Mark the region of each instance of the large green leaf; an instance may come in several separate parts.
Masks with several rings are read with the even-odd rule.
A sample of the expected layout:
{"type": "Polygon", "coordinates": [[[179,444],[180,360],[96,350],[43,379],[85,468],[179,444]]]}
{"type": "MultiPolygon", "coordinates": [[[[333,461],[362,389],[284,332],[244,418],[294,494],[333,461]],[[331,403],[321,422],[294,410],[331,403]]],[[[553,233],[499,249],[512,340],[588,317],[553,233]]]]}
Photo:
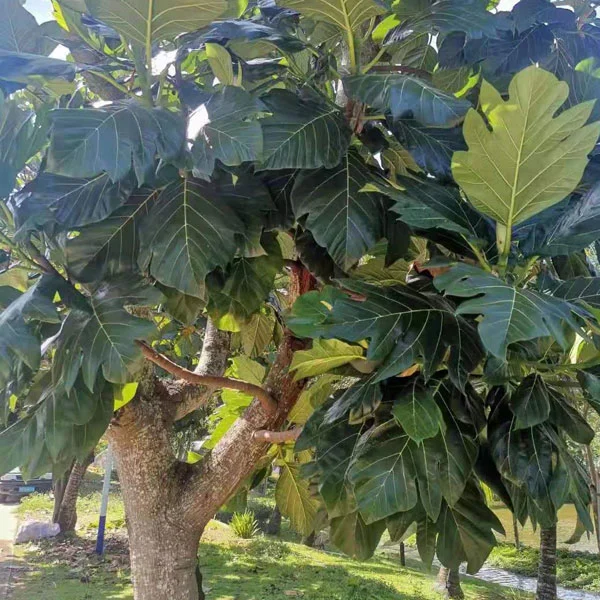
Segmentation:
{"type": "Polygon", "coordinates": [[[76,68],[73,63],[66,61],[34,54],[29,54],[0,50],[0,89],[6,96],[29,85],[37,87],[49,80],[62,79],[72,83],[76,73],[76,68]]]}
{"type": "Polygon", "coordinates": [[[465,264],[460,264],[434,279],[434,284],[438,290],[444,291],[447,295],[468,298],[457,307],[456,314],[483,315],[478,327],[481,340],[488,351],[499,358],[504,359],[509,345],[513,343],[548,336],[554,337],[566,349],[569,345],[564,328],[565,323],[573,330],[580,332],[581,328],[575,317],[575,309],[565,301],[527,289],[519,289],[478,268],[465,264]]]}
{"type": "Polygon", "coordinates": [[[346,389],[338,396],[325,415],[324,422],[329,423],[345,418],[351,424],[359,424],[364,422],[368,418],[373,415],[382,402],[383,396],[380,384],[373,383],[373,378],[368,378],[357,383],[346,389]]]}
{"type": "Polygon", "coordinates": [[[272,115],[260,120],[264,138],[264,158],[261,167],[266,170],[295,169],[333,168],[341,162],[349,143],[351,133],[339,108],[334,105],[327,105],[311,100],[303,100],[294,94],[286,90],[275,89],[260,99],[272,115]]]}
{"type": "Polygon", "coordinates": [[[398,187],[387,186],[379,188],[396,202],[392,207],[392,211],[399,214],[402,221],[413,228],[426,230],[431,229],[444,229],[464,235],[472,239],[485,239],[490,237],[489,228],[484,217],[461,198],[459,191],[455,188],[434,183],[427,180],[417,180],[404,177],[398,180],[398,187]]]}
{"type": "Polygon", "coordinates": [[[466,100],[457,98],[434,87],[426,81],[413,76],[407,75],[365,74],[367,75],[355,75],[344,78],[344,88],[349,97],[357,99],[384,113],[390,113],[395,118],[411,117],[423,125],[433,127],[451,127],[460,122],[471,107],[471,103],[466,100]]]}
{"type": "Polygon", "coordinates": [[[375,436],[366,443],[358,457],[354,461],[350,470],[350,479],[353,485],[359,511],[366,524],[373,523],[399,512],[407,511],[414,507],[418,499],[416,480],[416,470],[412,453],[413,447],[409,437],[396,427],[382,436],[375,436]]]}
{"type": "Polygon", "coordinates": [[[511,404],[516,417],[515,429],[526,429],[542,423],[547,420],[550,414],[550,403],[548,395],[548,391],[544,382],[539,375],[535,374],[527,377],[521,382],[511,397],[511,404]]]}
{"type": "Polygon", "coordinates": [[[38,369],[41,359],[41,338],[35,326],[38,322],[49,323],[59,323],[60,319],[53,301],[56,292],[59,286],[59,278],[49,275],[44,275],[28,290],[14,299],[0,314],[0,382],[2,389],[7,385],[17,364],[23,363],[33,370],[38,369]]]}
{"type": "Polygon", "coordinates": [[[348,344],[339,340],[321,340],[317,339],[313,341],[312,349],[296,351],[290,366],[290,371],[296,371],[295,376],[298,379],[317,376],[349,363],[363,358],[363,349],[359,346],[348,344]]]}
{"type": "Polygon", "coordinates": [[[261,355],[273,339],[274,332],[276,321],[274,314],[270,311],[265,314],[258,312],[251,317],[250,321],[242,326],[240,333],[240,337],[241,345],[245,354],[254,358],[261,355]]]}
{"type": "Polygon", "coordinates": [[[347,515],[338,517],[333,519],[330,524],[330,533],[332,543],[346,554],[358,560],[366,560],[372,557],[378,545],[386,526],[385,520],[369,524],[365,522],[358,511],[347,515]]]}
{"type": "Polygon", "coordinates": [[[41,37],[38,33],[39,28],[36,20],[31,13],[27,11],[19,0],[4,0],[3,5],[3,16],[0,26],[0,49],[14,52],[37,53],[37,47],[41,37]]]}
{"type": "Polygon", "coordinates": [[[453,508],[444,504],[437,526],[439,532],[437,546],[437,556],[444,566],[457,569],[463,561],[467,561],[467,572],[471,574],[476,573],[481,567],[497,542],[493,530],[503,534],[504,530],[499,520],[487,506],[483,494],[476,483],[471,482],[460,500],[453,508]]]}
{"type": "Polygon", "coordinates": [[[216,282],[217,276],[210,277],[207,282],[208,302],[207,311],[220,328],[239,332],[241,328],[241,323],[246,321],[259,310],[272,291],[277,273],[281,270],[283,263],[280,252],[280,247],[271,235],[265,234],[262,241],[267,254],[251,258],[239,258],[234,260],[226,271],[224,280],[216,282]]]}
{"type": "Polygon", "coordinates": [[[600,277],[578,277],[564,281],[554,279],[548,276],[545,276],[538,279],[538,284],[543,291],[550,293],[554,297],[561,298],[570,302],[576,302],[591,306],[595,308],[600,308],[600,277]]]}
{"type": "Polygon", "coordinates": [[[384,12],[384,8],[374,0],[283,0],[278,4],[294,9],[307,16],[319,20],[334,24],[353,35],[357,32],[359,27],[365,20],[376,17],[384,12]]]}
{"type": "Polygon", "coordinates": [[[325,247],[332,258],[343,268],[349,268],[354,264],[385,235],[385,221],[388,204],[386,199],[380,193],[360,191],[377,176],[355,152],[351,150],[335,169],[321,169],[317,171],[301,174],[295,183],[292,194],[292,203],[296,217],[307,215],[306,226],[320,246],[325,247]]]}
{"type": "Polygon", "coordinates": [[[205,178],[213,173],[217,159],[227,166],[236,166],[249,161],[256,161],[261,158],[263,149],[263,135],[261,127],[255,116],[262,110],[260,104],[249,94],[241,88],[228,86],[220,92],[211,96],[209,100],[194,112],[190,117],[190,127],[194,127],[195,119],[202,120],[192,148],[193,168],[194,175],[205,178]]]}
{"type": "Polygon", "coordinates": [[[67,241],[65,255],[69,270],[80,282],[93,282],[137,270],[137,259],[139,251],[139,235],[138,228],[142,219],[146,216],[158,197],[158,191],[141,189],[129,197],[124,206],[115,211],[102,221],[80,228],[80,235],[67,241]]]}
{"type": "Polygon", "coordinates": [[[296,531],[304,535],[308,535],[315,530],[315,522],[319,505],[318,500],[311,496],[307,480],[300,477],[298,465],[284,462],[281,468],[281,472],[275,490],[275,497],[277,505],[283,515],[290,519],[291,526],[296,531]]]}
{"type": "Polygon", "coordinates": [[[448,363],[451,375],[458,385],[464,386],[467,374],[480,362],[481,354],[476,334],[468,323],[454,316],[451,307],[418,292],[407,286],[380,287],[353,280],[344,280],[344,287],[355,294],[354,299],[342,293],[332,298],[327,287],[324,292],[329,297],[321,296],[323,301],[332,305],[331,311],[321,303],[318,295],[305,299],[302,304],[311,302],[302,318],[298,318],[299,306],[294,307],[296,314],[288,323],[291,329],[300,334],[341,339],[351,342],[357,342],[366,338],[370,339],[366,358],[375,361],[384,361],[378,372],[378,379],[384,379],[401,373],[418,362],[423,362],[424,376],[429,377],[451,349],[448,363]]]}
{"type": "Polygon", "coordinates": [[[50,173],[44,172],[21,190],[17,196],[21,221],[27,218],[35,218],[36,213],[50,212],[53,218],[64,228],[76,228],[101,221],[126,202],[133,190],[133,177],[128,177],[115,183],[111,182],[106,172],[89,179],[64,177],[50,173]]]}
{"type": "Polygon", "coordinates": [[[53,367],[55,371],[55,379],[60,378],[68,393],[72,389],[80,370],[84,382],[88,389],[93,390],[99,370],[107,381],[120,384],[133,381],[135,372],[142,365],[142,354],[135,341],[146,339],[157,330],[152,322],[133,316],[125,309],[126,305],[157,303],[160,295],[152,289],[122,281],[119,285],[103,285],[88,301],[88,306],[72,309],[64,323],[57,341],[57,348],[53,367]],[[121,291],[124,286],[127,290],[121,291]]]}
{"type": "Polygon", "coordinates": [[[555,204],[572,192],[580,180],[587,162],[587,156],[600,136],[600,123],[585,125],[592,111],[593,103],[582,103],[562,112],[557,118],[553,116],[566,100],[569,92],[568,85],[542,69],[532,66],[518,73],[512,80],[509,87],[509,99],[504,101],[499,93],[487,82],[482,83],[480,102],[487,121],[473,109],[467,116],[463,130],[469,151],[454,153],[452,168],[455,179],[464,190],[474,206],[508,228],[555,204]]]}
{"type": "Polygon", "coordinates": [[[42,148],[46,138],[46,121],[43,109],[40,110],[37,116],[31,111],[21,109],[16,101],[5,101],[0,106],[0,197],[7,197],[15,189],[15,180],[18,174],[25,166],[28,160],[42,148]]]}
{"type": "Polygon", "coordinates": [[[128,41],[135,42],[143,47],[161,40],[171,39],[183,33],[196,30],[208,25],[226,12],[228,5],[228,0],[85,0],[91,14],[113,28],[125,37],[128,41]]]}
{"type": "Polygon", "coordinates": [[[406,390],[395,399],[392,409],[392,414],[400,426],[412,440],[419,444],[425,439],[434,437],[443,426],[443,419],[441,411],[434,398],[433,390],[421,385],[416,378],[406,390]]]}
{"type": "Polygon", "coordinates": [[[4,474],[15,468],[24,464],[31,457],[37,441],[40,436],[43,442],[43,432],[38,432],[38,423],[35,412],[22,418],[15,423],[0,432],[0,473],[4,474]]]}
{"type": "Polygon", "coordinates": [[[80,178],[96,177],[105,170],[113,182],[125,177],[133,166],[139,185],[151,181],[155,170],[155,162],[158,157],[167,162],[176,159],[182,150],[185,136],[183,119],[178,114],[162,108],[147,108],[134,101],[112,103],[101,108],[67,109],[57,109],[50,113],[52,123],[47,170],[56,174],[80,178]]]}
{"type": "Polygon", "coordinates": [[[496,33],[496,21],[493,14],[487,10],[490,3],[485,0],[438,0],[432,3],[410,2],[403,0],[394,4],[394,10],[402,20],[408,19],[408,26],[418,31],[429,31],[433,30],[443,35],[458,31],[464,32],[470,38],[479,38],[483,36],[494,37],[496,33]]]}
{"type": "Polygon", "coordinates": [[[140,264],[162,283],[193,296],[202,296],[205,276],[217,267],[226,265],[233,257],[237,247],[236,234],[243,234],[245,227],[236,214],[225,201],[227,194],[234,194],[232,190],[225,190],[216,185],[190,178],[185,178],[173,182],[162,190],[140,228],[141,243],[140,264]]]}

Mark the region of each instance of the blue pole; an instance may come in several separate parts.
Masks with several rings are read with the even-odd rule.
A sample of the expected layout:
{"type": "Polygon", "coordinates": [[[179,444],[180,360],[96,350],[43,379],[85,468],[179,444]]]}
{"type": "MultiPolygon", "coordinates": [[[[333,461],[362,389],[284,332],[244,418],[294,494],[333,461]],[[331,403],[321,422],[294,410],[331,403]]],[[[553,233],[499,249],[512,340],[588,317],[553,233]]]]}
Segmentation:
{"type": "Polygon", "coordinates": [[[96,546],[96,552],[98,555],[102,555],[104,551],[104,541],[107,511],[111,476],[113,464],[113,458],[110,444],[106,452],[105,463],[105,471],[102,491],[102,495],[96,546]]]}

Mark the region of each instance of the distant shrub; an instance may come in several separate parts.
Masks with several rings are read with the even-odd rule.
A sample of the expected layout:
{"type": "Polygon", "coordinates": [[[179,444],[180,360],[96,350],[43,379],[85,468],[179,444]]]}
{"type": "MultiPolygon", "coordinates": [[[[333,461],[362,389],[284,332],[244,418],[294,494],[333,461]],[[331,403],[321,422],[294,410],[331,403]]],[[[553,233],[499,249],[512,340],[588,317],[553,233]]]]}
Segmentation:
{"type": "Polygon", "coordinates": [[[256,520],[253,512],[247,510],[242,513],[234,513],[230,523],[230,526],[236,536],[245,539],[252,539],[259,531],[259,526],[256,520]]]}

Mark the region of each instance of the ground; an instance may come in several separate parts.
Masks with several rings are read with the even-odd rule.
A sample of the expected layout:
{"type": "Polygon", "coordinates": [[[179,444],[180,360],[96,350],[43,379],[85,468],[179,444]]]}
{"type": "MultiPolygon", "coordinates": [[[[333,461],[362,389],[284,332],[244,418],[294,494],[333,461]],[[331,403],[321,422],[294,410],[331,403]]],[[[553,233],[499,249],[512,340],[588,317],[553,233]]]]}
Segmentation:
{"type": "MultiPolygon", "coordinates": [[[[200,546],[199,554],[208,600],[281,600],[289,597],[312,600],[440,600],[432,590],[434,575],[421,572],[416,567],[403,569],[395,561],[379,558],[363,563],[289,542],[261,537],[250,540],[236,539],[227,525],[214,521],[210,525],[200,546]]],[[[69,543],[46,542],[17,548],[18,559],[32,568],[19,574],[10,600],[124,600],[132,598],[126,555],[126,544],[120,541],[119,532],[111,533],[107,557],[102,562],[93,557],[93,539],[77,537],[69,543]]],[[[468,600],[500,600],[513,596],[515,600],[528,597],[519,593],[509,597],[505,589],[468,580],[464,586],[468,600]]]]}
{"type": "MultiPolygon", "coordinates": [[[[440,596],[432,592],[435,574],[424,573],[419,562],[409,562],[407,569],[398,565],[397,549],[390,558],[379,556],[365,563],[351,560],[337,553],[311,549],[297,543],[298,536],[289,531],[285,521],[281,539],[260,536],[247,542],[236,538],[228,526],[218,521],[211,522],[200,546],[199,554],[208,600],[282,600],[296,597],[308,600],[439,600],[440,596]]],[[[107,553],[101,561],[94,555],[94,538],[100,501],[98,476],[93,475],[86,483],[79,501],[79,525],[77,535],[69,539],[57,540],[17,547],[17,560],[30,570],[17,572],[17,582],[11,600],[123,600],[132,598],[128,566],[128,549],[124,526],[124,513],[117,482],[113,483],[107,519],[107,553]]],[[[559,579],[563,585],[593,590],[600,589],[600,561],[593,555],[562,552],[559,562],[559,579]]],[[[534,576],[537,564],[537,550],[526,549],[517,555],[508,543],[494,551],[489,563],[534,576]]],[[[466,579],[463,585],[468,599],[475,600],[526,599],[528,595],[466,579]]],[[[18,508],[18,518],[50,519],[52,511],[52,501],[48,496],[34,495],[24,500],[18,508]]],[[[249,505],[261,523],[265,523],[274,506],[271,498],[252,498],[249,505]]],[[[218,517],[227,521],[227,513],[221,513],[218,517]]]]}

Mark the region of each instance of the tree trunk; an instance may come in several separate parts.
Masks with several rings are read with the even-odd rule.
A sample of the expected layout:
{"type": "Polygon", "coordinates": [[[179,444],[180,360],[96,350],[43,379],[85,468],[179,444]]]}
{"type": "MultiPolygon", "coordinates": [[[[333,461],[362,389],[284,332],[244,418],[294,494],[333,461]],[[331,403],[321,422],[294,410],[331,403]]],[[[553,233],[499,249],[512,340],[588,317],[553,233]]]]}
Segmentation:
{"type": "Polygon", "coordinates": [[[279,535],[281,527],[282,516],[280,511],[278,507],[275,507],[267,524],[266,529],[266,533],[270,535],[279,535]]]}
{"type": "Polygon", "coordinates": [[[514,513],[513,513],[512,517],[513,525],[514,538],[515,542],[515,548],[519,553],[521,549],[519,531],[519,526],[518,521],[514,513]]]}
{"type": "Polygon", "coordinates": [[[65,491],[74,463],[73,463],[69,469],[59,478],[55,479],[54,484],[54,501],[52,523],[58,523],[59,515],[61,506],[65,491]]]}
{"type": "Polygon", "coordinates": [[[545,528],[541,529],[540,542],[540,559],[538,573],[538,578],[536,600],[556,600],[557,596],[556,566],[557,536],[556,525],[550,528],[545,528]]]}
{"type": "Polygon", "coordinates": [[[460,583],[460,575],[458,569],[448,569],[442,566],[438,573],[437,581],[435,586],[435,590],[442,594],[447,598],[461,600],[465,598],[460,583]]]}
{"type": "Polygon", "coordinates": [[[83,463],[76,461],[72,468],[66,485],[64,491],[57,518],[55,522],[59,524],[61,533],[67,533],[75,530],[77,519],[77,501],[79,494],[80,487],[83,481],[86,471],[93,461],[94,454],[92,452],[83,463]]]}
{"type": "MultiPolygon", "coordinates": [[[[139,379],[136,397],[119,411],[109,427],[108,434],[116,461],[124,501],[130,545],[131,568],[135,600],[196,600],[204,598],[197,556],[199,539],[208,523],[265,456],[269,444],[253,437],[255,430],[281,428],[303,389],[305,380],[295,381],[289,369],[295,351],[307,346],[286,331],[263,387],[276,403],[276,410],[266,414],[256,398],[207,456],[194,465],[177,461],[170,441],[174,423],[211,399],[214,388],[187,384],[181,381],[161,380],[154,373],[153,366],[149,362],[139,379]]],[[[221,376],[226,367],[229,347],[229,336],[217,330],[209,319],[197,373],[221,376]]],[[[314,280],[305,269],[295,266],[290,275],[290,300],[312,288],[314,280]]]]}
{"type": "Polygon", "coordinates": [[[400,542],[399,549],[400,561],[400,565],[403,567],[407,566],[406,565],[406,553],[405,546],[404,542],[400,542]]]}
{"type": "Polygon", "coordinates": [[[303,536],[302,540],[302,544],[308,547],[314,547],[316,536],[316,531],[312,531],[309,535],[305,536],[303,536]]]}
{"type": "Polygon", "coordinates": [[[595,530],[598,549],[600,554],[600,477],[597,469],[595,463],[592,448],[588,445],[585,450],[587,462],[591,480],[590,490],[591,494],[591,500],[595,524],[595,530]]]}

